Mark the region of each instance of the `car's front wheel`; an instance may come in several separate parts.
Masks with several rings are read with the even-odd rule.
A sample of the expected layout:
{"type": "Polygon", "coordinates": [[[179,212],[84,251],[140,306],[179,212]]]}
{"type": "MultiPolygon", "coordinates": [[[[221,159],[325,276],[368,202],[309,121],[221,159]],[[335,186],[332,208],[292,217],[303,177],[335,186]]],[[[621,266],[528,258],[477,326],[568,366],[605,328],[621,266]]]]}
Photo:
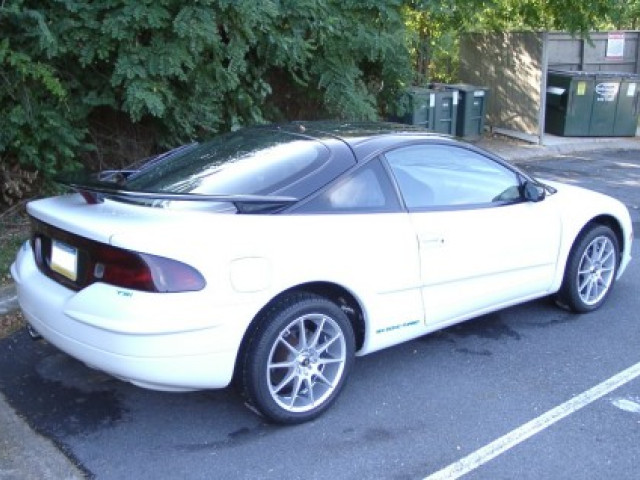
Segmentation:
{"type": "Polygon", "coordinates": [[[613,287],[619,263],[619,250],[618,241],[614,233],[608,226],[598,225],[588,230],[581,235],[574,246],[569,256],[561,289],[558,294],[558,301],[575,312],[582,313],[597,309],[602,305],[613,287]]]}
{"type": "Polygon", "coordinates": [[[315,418],[329,408],[340,392],[350,371],[354,356],[355,344],[353,329],[348,318],[339,306],[320,296],[303,293],[288,296],[278,301],[261,316],[245,350],[240,373],[240,385],[248,403],[273,422],[292,424],[304,422],[315,418]]]}

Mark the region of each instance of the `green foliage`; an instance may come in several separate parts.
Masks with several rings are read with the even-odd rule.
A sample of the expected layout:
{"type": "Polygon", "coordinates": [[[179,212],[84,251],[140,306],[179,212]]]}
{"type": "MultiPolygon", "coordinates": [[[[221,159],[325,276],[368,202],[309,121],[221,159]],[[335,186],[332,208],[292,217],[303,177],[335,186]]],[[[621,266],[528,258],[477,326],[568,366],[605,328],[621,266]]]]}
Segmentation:
{"type": "MultiPolygon", "coordinates": [[[[48,63],[47,58],[52,52],[48,46],[51,42],[51,34],[41,15],[36,11],[20,8],[15,4],[1,10],[0,25],[5,35],[0,42],[0,117],[2,121],[0,128],[0,161],[6,165],[21,166],[41,171],[45,176],[53,173],[66,166],[72,167],[77,151],[82,148],[83,129],[74,125],[75,114],[67,101],[68,93],[55,67],[48,63]],[[14,48],[13,43],[17,44],[16,33],[20,29],[30,29],[32,48],[14,48]]],[[[2,180],[8,181],[8,174],[3,174],[2,180]]]]}
{"type": "Polygon", "coordinates": [[[616,6],[617,0],[592,0],[585,2],[574,0],[491,0],[484,3],[485,7],[477,12],[473,19],[474,30],[555,30],[578,34],[586,34],[592,30],[601,28],[606,24],[606,20],[616,6]]]}
{"type": "Polygon", "coordinates": [[[200,0],[194,3],[175,0],[9,0],[0,2],[0,154],[2,185],[7,185],[0,202],[11,203],[28,194],[34,172],[45,180],[61,170],[75,168],[83,163],[102,168],[117,168],[160,149],[248,124],[291,119],[341,118],[348,119],[375,119],[384,114],[406,84],[456,80],[456,55],[459,32],[470,31],[549,29],[565,30],[582,34],[597,27],[634,28],[640,17],[640,0],[431,0],[200,0]],[[416,71],[412,80],[411,57],[416,71]]]}
{"type": "Polygon", "coordinates": [[[640,19],[640,0],[592,0],[588,1],[570,0],[406,0],[404,9],[405,21],[411,34],[410,46],[413,59],[416,83],[425,83],[429,81],[451,81],[456,75],[457,51],[456,42],[461,32],[506,31],[565,31],[585,37],[591,31],[614,29],[636,28],[640,19]]]}
{"type": "Polygon", "coordinates": [[[44,178],[88,159],[105,167],[135,159],[130,157],[244,125],[275,120],[331,117],[374,120],[410,77],[409,55],[406,46],[401,0],[267,0],[256,2],[245,0],[203,0],[195,3],[172,0],[53,0],[41,3],[35,0],[11,0],[0,5],[0,28],[3,34],[0,44],[0,160],[40,172],[44,178]]]}
{"type": "Polygon", "coordinates": [[[0,216],[0,288],[11,281],[9,270],[11,265],[15,259],[16,253],[21,245],[29,236],[29,232],[28,223],[23,225],[15,226],[7,223],[0,216]]]}
{"type": "Polygon", "coordinates": [[[634,30],[638,29],[640,26],[640,0],[618,0],[614,5],[609,15],[610,19],[610,28],[621,30],[625,29],[634,30]]]}

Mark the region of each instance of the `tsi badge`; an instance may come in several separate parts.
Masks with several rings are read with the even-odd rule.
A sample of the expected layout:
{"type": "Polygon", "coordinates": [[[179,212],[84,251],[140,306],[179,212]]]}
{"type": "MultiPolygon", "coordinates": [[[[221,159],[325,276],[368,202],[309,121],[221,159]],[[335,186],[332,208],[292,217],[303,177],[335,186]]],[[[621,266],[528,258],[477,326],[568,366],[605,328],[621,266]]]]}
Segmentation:
{"type": "Polygon", "coordinates": [[[610,102],[615,100],[618,92],[619,87],[619,83],[609,82],[601,83],[596,85],[595,89],[597,96],[597,101],[603,101],[610,102]]]}

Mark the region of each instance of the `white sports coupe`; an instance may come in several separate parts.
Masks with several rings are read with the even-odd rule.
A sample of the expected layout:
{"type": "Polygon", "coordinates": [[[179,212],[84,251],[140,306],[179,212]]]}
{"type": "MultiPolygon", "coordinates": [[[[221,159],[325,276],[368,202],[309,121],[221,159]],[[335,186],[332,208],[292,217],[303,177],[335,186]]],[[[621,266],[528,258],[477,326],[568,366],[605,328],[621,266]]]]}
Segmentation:
{"type": "Polygon", "coordinates": [[[356,355],[364,355],[492,311],[552,294],[561,306],[580,313],[600,307],[629,262],[633,233],[628,209],[614,198],[573,186],[537,180],[491,154],[448,137],[394,124],[344,124],[324,122],[253,127],[178,148],[126,171],[112,171],[61,180],[75,193],[29,202],[33,236],[20,250],[11,271],[17,285],[20,305],[31,327],[49,342],[88,365],[145,388],[179,391],[237,386],[249,405],[273,422],[298,423],[312,419],[328,409],[343,388],[356,355]]]}

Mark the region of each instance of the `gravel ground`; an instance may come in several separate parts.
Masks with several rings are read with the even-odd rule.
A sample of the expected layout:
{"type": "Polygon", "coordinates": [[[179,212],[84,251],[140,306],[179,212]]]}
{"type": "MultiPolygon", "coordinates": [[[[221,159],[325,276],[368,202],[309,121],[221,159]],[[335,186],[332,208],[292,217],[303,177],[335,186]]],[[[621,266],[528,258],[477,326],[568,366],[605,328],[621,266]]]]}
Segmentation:
{"type": "Polygon", "coordinates": [[[24,326],[24,321],[22,315],[18,310],[17,299],[14,286],[10,284],[0,288],[0,339],[4,338],[24,326]]]}

